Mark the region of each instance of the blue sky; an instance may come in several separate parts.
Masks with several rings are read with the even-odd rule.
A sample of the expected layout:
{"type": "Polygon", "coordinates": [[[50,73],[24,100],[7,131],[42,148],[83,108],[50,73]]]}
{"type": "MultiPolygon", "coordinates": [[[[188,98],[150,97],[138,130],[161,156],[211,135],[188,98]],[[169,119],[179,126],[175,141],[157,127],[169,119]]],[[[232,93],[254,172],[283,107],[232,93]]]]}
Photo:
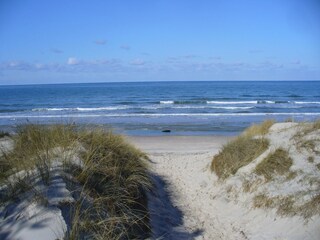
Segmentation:
{"type": "Polygon", "coordinates": [[[89,1],[73,0],[67,1],[57,0],[53,1],[19,0],[0,0],[0,84],[60,83],[67,82],[149,81],[214,80],[320,80],[320,0],[198,0],[145,0],[89,1]]]}

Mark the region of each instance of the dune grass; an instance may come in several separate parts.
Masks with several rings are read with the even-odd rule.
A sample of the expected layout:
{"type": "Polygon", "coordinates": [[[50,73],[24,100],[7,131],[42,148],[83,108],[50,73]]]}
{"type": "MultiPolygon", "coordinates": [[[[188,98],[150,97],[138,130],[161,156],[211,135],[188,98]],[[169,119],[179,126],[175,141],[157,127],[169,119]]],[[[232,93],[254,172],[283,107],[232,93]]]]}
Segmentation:
{"type": "Polygon", "coordinates": [[[291,158],[289,157],[289,153],[285,150],[281,148],[277,148],[276,151],[270,154],[261,162],[257,165],[255,169],[255,173],[259,175],[263,175],[267,181],[269,181],[273,179],[274,175],[285,175],[289,176],[290,172],[290,167],[292,166],[293,162],[291,158]]]}
{"type": "MultiPolygon", "coordinates": [[[[79,181],[90,196],[96,196],[90,207],[84,207],[86,214],[79,215],[77,220],[81,222],[80,228],[76,226],[78,233],[88,235],[94,238],[103,239],[135,239],[148,232],[148,227],[149,218],[147,208],[147,202],[145,192],[152,187],[147,171],[147,167],[146,162],[140,159],[147,159],[145,154],[125,142],[121,136],[117,136],[110,133],[105,133],[97,131],[83,134],[81,141],[85,149],[82,155],[84,166],[74,174],[79,181]],[[99,219],[98,223],[94,221],[95,217],[99,219]]],[[[74,236],[73,228],[71,231],[74,236]]]]}
{"type": "Polygon", "coordinates": [[[264,152],[268,147],[268,140],[261,138],[253,138],[246,135],[242,135],[223,146],[222,150],[213,158],[211,165],[211,170],[215,172],[219,178],[224,179],[230,176],[235,174],[238,170],[240,168],[248,164],[264,152]]]}
{"type": "Polygon", "coordinates": [[[266,208],[264,209],[271,208],[276,208],[278,214],[283,216],[287,215],[303,214],[298,212],[294,206],[294,200],[293,196],[279,197],[281,196],[274,197],[270,197],[265,194],[259,194],[254,197],[253,202],[253,207],[256,208],[266,208]]]}
{"type": "Polygon", "coordinates": [[[273,120],[267,120],[258,125],[253,125],[248,128],[239,136],[235,139],[223,146],[222,150],[214,157],[211,163],[211,170],[215,172],[220,179],[225,179],[234,174],[238,171],[238,169],[248,164],[260,155],[268,148],[269,144],[268,140],[263,137],[268,133],[269,128],[276,122],[273,120]]]}
{"type": "Polygon", "coordinates": [[[148,167],[146,163],[147,156],[140,151],[124,141],[122,137],[102,130],[84,131],[77,131],[76,126],[68,125],[53,125],[49,126],[33,125],[25,125],[18,128],[17,134],[13,136],[14,146],[13,150],[4,152],[0,158],[1,179],[0,184],[7,186],[8,195],[0,200],[14,200],[15,196],[33,188],[31,179],[40,179],[43,184],[49,185],[52,173],[57,165],[63,166],[65,173],[70,173],[75,183],[69,183],[70,191],[77,192],[76,202],[71,204],[70,213],[73,224],[67,233],[65,239],[78,239],[85,236],[89,239],[139,239],[146,236],[149,231],[149,222],[146,193],[152,186],[148,173],[148,167]],[[7,180],[13,176],[17,176],[14,182],[7,180]],[[73,189],[75,185],[79,186],[77,190],[73,189]],[[74,161],[74,157],[78,157],[78,161],[74,161]]]}
{"type": "Polygon", "coordinates": [[[299,141],[302,138],[310,133],[315,131],[320,130],[320,119],[319,119],[312,122],[307,122],[301,123],[299,124],[300,128],[299,132],[298,130],[294,137],[295,138],[299,141]]]}
{"type": "Polygon", "coordinates": [[[296,205],[295,200],[299,197],[291,195],[282,197],[278,196],[274,197],[267,196],[266,194],[259,194],[254,197],[253,202],[253,208],[263,208],[265,209],[276,208],[279,215],[286,216],[291,216],[298,215],[303,217],[307,220],[311,218],[311,217],[315,215],[320,214],[320,193],[314,196],[308,201],[301,205],[296,205]]]}
{"type": "Polygon", "coordinates": [[[319,130],[320,130],[320,119],[317,120],[313,122],[311,127],[312,131],[319,130]]]}
{"type": "Polygon", "coordinates": [[[268,133],[269,129],[275,122],[274,120],[266,120],[260,124],[255,124],[246,129],[242,134],[243,135],[249,137],[258,136],[262,136],[268,133]]]}

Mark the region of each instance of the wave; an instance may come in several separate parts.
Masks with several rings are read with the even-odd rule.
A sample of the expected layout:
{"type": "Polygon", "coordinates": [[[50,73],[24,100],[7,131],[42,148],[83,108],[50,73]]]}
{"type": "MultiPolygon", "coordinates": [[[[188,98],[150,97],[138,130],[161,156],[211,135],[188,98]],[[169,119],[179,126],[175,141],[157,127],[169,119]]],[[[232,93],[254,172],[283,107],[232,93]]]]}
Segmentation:
{"type": "Polygon", "coordinates": [[[227,106],[223,107],[215,106],[175,106],[170,108],[177,109],[224,109],[229,110],[246,109],[251,109],[255,107],[239,107],[227,106]]]}
{"type": "MultiPolygon", "coordinates": [[[[31,110],[34,112],[58,112],[62,111],[77,112],[82,112],[105,111],[110,111],[132,109],[154,109],[154,110],[166,108],[179,109],[219,109],[232,110],[243,109],[260,108],[259,105],[263,108],[273,104],[286,104],[285,107],[290,108],[304,108],[296,105],[305,105],[309,104],[311,105],[320,104],[320,101],[286,101],[278,100],[274,101],[268,100],[242,101],[177,101],[169,100],[167,101],[160,101],[160,105],[157,104],[144,106],[137,106],[119,105],[115,106],[95,107],[73,107],[67,108],[63,107],[43,108],[35,108],[31,110]],[[223,106],[225,105],[237,105],[235,106],[223,106]],[[236,106],[238,105],[248,105],[246,106],[236,106]],[[258,105],[256,106],[247,106],[249,105],[258,105]]],[[[28,111],[19,109],[15,110],[0,110],[1,113],[10,112],[15,112],[28,111]]]]}
{"type": "Polygon", "coordinates": [[[209,104],[257,104],[257,101],[205,101],[209,104]]]}
{"type": "Polygon", "coordinates": [[[297,104],[320,104],[320,102],[316,101],[308,101],[310,102],[306,101],[305,102],[299,101],[294,102],[297,104]]]}
{"type": "Polygon", "coordinates": [[[170,100],[166,101],[160,101],[160,104],[215,104],[222,105],[241,104],[320,104],[320,102],[314,101],[297,101],[277,100],[264,100],[244,101],[177,101],[170,100]]]}
{"type": "Polygon", "coordinates": [[[84,108],[80,107],[72,108],[37,108],[31,110],[35,112],[36,112],[56,111],[93,111],[110,110],[116,110],[127,109],[130,107],[126,106],[112,106],[108,107],[102,107],[84,108]]]}
{"type": "Polygon", "coordinates": [[[160,104],[173,104],[176,102],[174,101],[168,100],[170,101],[160,101],[160,104]]]}
{"type": "Polygon", "coordinates": [[[255,104],[258,102],[256,101],[215,101],[197,100],[193,100],[187,101],[189,100],[182,101],[178,101],[168,100],[166,101],[161,101],[158,103],[163,104],[186,104],[184,105],[189,104],[255,104]]]}
{"type": "Polygon", "coordinates": [[[195,117],[200,116],[198,117],[209,116],[251,116],[288,116],[320,116],[320,112],[315,113],[305,112],[300,113],[134,113],[112,114],[80,114],[58,115],[12,115],[0,116],[0,118],[4,119],[13,118],[11,119],[20,118],[74,118],[95,117],[159,117],[176,116],[195,117]]]}

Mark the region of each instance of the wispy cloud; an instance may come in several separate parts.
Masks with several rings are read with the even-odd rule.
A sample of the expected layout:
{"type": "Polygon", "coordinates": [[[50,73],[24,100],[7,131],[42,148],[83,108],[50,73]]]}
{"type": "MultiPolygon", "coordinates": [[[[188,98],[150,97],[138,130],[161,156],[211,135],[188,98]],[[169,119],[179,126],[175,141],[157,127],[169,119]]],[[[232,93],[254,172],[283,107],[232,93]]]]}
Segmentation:
{"type": "Polygon", "coordinates": [[[130,62],[131,65],[141,66],[146,64],[147,63],[143,60],[138,58],[136,59],[135,59],[131,61],[130,62]]]}
{"type": "Polygon", "coordinates": [[[309,74],[319,74],[319,71],[313,67],[301,64],[296,60],[295,62],[284,64],[280,62],[272,61],[265,61],[258,63],[250,63],[243,61],[234,62],[211,60],[202,58],[198,59],[190,60],[182,58],[172,59],[177,61],[168,61],[168,59],[161,61],[147,61],[140,58],[136,58],[129,61],[118,59],[83,59],[75,57],[69,57],[64,62],[56,63],[27,62],[25,61],[12,61],[0,62],[0,71],[4,74],[15,74],[14,72],[28,73],[41,72],[48,74],[61,74],[65,73],[80,77],[82,73],[113,76],[117,75],[126,76],[137,76],[136,74],[142,74],[138,76],[182,76],[184,77],[195,76],[207,76],[209,78],[215,79],[227,76],[231,79],[237,76],[250,76],[254,79],[254,76],[278,76],[297,72],[309,74]]]}
{"type": "Polygon", "coordinates": [[[291,64],[296,65],[300,65],[301,63],[301,61],[300,60],[296,60],[292,62],[291,63],[291,64]]]}
{"type": "Polygon", "coordinates": [[[76,65],[80,63],[80,60],[74,57],[69,57],[67,61],[67,64],[70,65],[76,65]]]}
{"type": "Polygon", "coordinates": [[[121,44],[120,49],[129,51],[131,48],[129,45],[122,45],[121,44]]]}
{"type": "Polygon", "coordinates": [[[207,59],[214,60],[221,60],[223,58],[219,56],[213,56],[215,57],[210,57],[207,59]]]}
{"type": "Polygon", "coordinates": [[[189,54],[187,55],[181,56],[182,58],[189,59],[193,59],[198,57],[198,56],[193,54],[189,54]]]}
{"type": "Polygon", "coordinates": [[[52,48],[51,51],[52,53],[59,54],[63,53],[63,51],[59,49],[55,48],[52,48]]]}
{"type": "Polygon", "coordinates": [[[108,42],[106,40],[102,39],[98,40],[95,40],[94,43],[98,45],[104,45],[108,42]]]}

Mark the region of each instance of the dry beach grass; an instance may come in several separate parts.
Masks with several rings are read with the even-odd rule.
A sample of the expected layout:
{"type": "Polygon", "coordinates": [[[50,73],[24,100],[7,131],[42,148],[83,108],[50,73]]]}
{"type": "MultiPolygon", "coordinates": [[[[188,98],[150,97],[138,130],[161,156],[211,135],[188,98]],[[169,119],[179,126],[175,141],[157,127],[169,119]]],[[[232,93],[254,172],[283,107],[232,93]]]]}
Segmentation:
{"type": "Polygon", "coordinates": [[[149,231],[149,223],[146,193],[152,186],[147,170],[146,155],[124,141],[122,137],[102,130],[84,131],[77,131],[75,126],[65,125],[42,126],[38,125],[28,125],[19,127],[16,135],[12,137],[14,144],[12,150],[3,150],[0,159],[2,193],[1,198],[2,206],[19,200],[23,193],[32,192],[31,202],[37,200],[38,204],[48,205],[50,201],[45,192],[38,189],[37,185],[43,185],[45,189],[49,189],[59,170],[73,196],[73,200],[62,201],[57,204],[61,207],[67,204],[69,217],[74,224],[69,224],[65,239],[80,239],[84,237],[98,239],[128,239],[146,237],[149,231]]]}

